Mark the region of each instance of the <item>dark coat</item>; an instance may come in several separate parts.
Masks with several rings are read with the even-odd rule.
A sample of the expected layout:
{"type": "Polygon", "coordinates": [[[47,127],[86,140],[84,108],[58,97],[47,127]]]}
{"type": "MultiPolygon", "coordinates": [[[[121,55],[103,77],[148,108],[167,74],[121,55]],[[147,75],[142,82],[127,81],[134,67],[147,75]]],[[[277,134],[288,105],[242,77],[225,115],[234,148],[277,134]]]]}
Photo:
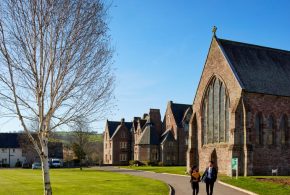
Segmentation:
{"type": "Polygon", "coordinates": [[[216,181],[217,177],[217,170],[214,166],[212,169],[212,178],[210,179],[206,176],[208,176],[208,169],[210,168],[206,168],[206,169],[202,176],[202,181],[204,181],[206,183],[211,183],[216,181]]]}

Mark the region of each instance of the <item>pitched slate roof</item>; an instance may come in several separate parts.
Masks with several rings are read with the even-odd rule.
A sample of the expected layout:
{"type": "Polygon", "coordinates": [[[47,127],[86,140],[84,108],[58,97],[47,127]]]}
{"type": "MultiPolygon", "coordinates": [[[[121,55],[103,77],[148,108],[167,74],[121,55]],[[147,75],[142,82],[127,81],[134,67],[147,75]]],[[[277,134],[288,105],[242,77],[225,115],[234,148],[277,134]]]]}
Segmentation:
{"type": "Polygon", "coordinates": [[[131,131],[135,131],[136,130],[138,125],[138,121],[142,118],[140,117],[134,117],[132,124],[132,126],[131,131]]]}
{"type": "Polygon", "coordinates": [[[167,130],[162,134],[161,139],[161,144],[162,144],[166,141],[175,141],[174,137],[171,130],[169,130],[171,129],[167,130]]]}
{"type": "MultiPolygon", "coordinates": [[[[133,123],[131,122],[124,122],[126,127],[128,130],[129,132],[131,130],[133,123]]],[[[121,122],[120,125],[118,125],[113,134],[110,138],[113,138],[117,133],[122,126],[121,127],[121,122]]]]}
{"type": "Polygon", "coordinates": [[[171,109],[175,120],[177,125],[180,126],[184,115],[187,109],[191,107],[191,105],[187,104],[183,104],[173,103],[171,100],[170,105],[171,103],[171,109]]]}
{"type": "Polygon", "coordinates": [[[252,92],[276,95],[283,96],[290,96],[290,51],[288,51],[255,45],[244,43],[227,40],[216,38],[230,65],[237,78],[240,83],[241,87],[248,92],[252,92]]]}
{"type": "Polygon", "coordinates": [[[19,142],[18,139],[19,133],[0,133],[0,148],[20,148],[19,142]]]}
{"type": "Polygon", "coordinates": [[[109,137],[111,138],[116,130],[117,130],[117,128],[120,124],[122,122],[114,121],[109,121],[107,120],[108,129],[109,133],[109,137]]]}
{"type": "Polygon", "coordinates": [[[159,145],[159,136],[157,132],[155,127],[154,127],[152,123],[148,122],[147,122],[144,127],[144,129],[138,142],[138,144],[143,145],[148,145],[146,144],[155,145],[159,145]]]}
{"type": "Polygon", "coordinates": [[[140,124],[140,127],[143,128],[146,123],[147,120],[141,119],[139,120],[140,124]]]}

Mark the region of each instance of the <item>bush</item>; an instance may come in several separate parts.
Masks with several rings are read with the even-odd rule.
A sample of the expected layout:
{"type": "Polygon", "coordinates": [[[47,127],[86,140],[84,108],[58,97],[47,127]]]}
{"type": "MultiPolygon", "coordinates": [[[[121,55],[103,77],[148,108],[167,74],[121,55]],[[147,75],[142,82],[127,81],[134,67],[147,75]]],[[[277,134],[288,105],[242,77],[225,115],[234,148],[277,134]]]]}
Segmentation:
{"type": "Polygon", "coordinates": [[[22,167],[22,165],[21,161],[17,161],[15,164],[15,167],[20,168],[18,167],[22,167]]]}
{"type": "Polygon", "coordinates": [[[159,163],[158,161],[158,166],[164,166],[164,162],[160,161],[159,163]]]}
{"type": "Polygon", "coordinates": [[[143,165],[140,161],[134,160],[130,160],[129,163],[130,166],[139,166],[143,165]]]}
{"type": "Polygon", "coordinates": [[[155,166],[158,164],[156,162],[150,161],[143,161],[144,165],[147,166],[155,166]]]}
{"type": "Polygon", "coordinates": [[[2,167],[7,168],[11,166],[8,164],[2,164],[2,167]]]}
{"type": "Polygon", "coordinates": [[[138,161],[134,160],[130,160],[129,163],[129,165],[133,166],[133,165],[137,164],[138,161]]]}

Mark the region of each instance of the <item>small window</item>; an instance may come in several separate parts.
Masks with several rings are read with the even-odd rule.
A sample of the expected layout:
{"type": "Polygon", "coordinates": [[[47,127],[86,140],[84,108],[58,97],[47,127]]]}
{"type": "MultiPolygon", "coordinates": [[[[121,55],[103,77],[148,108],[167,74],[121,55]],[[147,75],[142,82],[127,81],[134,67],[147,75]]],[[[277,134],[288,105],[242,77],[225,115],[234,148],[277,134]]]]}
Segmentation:
{"type": "Polygon", "coordinates": [[[15,153],[15,149],[13,149],[12,152],[15,153]]]}
{"type": "Polygon", "coordinates": [[[187,132],[188,132],[189,128],[189,124],[188,123],[184,123],[184,131],[187,132]]]}
{"type": "Polygon", "coordinates": [[[6,151],[6,149],[2,148],[2,152],[5,153],[6,151]]]}
{"type": "Polygon", "coordinates": [[[153,149],[152,151],[152,155],[151,153],[152,157],[151,155],[153,161],[157,161],[159,158],[158,157],[159,153],[158,155],[158,150],[157,149],[153,149]]]}
{"type": "Polygon", "coordinates": [[[263,139],[264,134],[263,131],[263,118],[261,113],[257,113],[255,119],[255,127],[256,135],[255,133],[256,139],[256,143],[262,145],[263,145],[264,140],[263,139]]]}
{"type": "Polygon", "coordinates": [[[127,148],[127,142],[120,142],[120,148],[124,149],[127,148]]]}
{"type": "Polygon", "coordinates": [[[188,145],[188,138],[185,138],[185,145],[188,145]]]}
{"type": "Polygon", "coordinates": [[[120,161],[127,161],[127,154],[120,154],[120,161]]]}
{"type": "Polygon", "coordinates": [[[126,132],[122,131],[121,134],[121,138],[126,138],[126,132]]]}

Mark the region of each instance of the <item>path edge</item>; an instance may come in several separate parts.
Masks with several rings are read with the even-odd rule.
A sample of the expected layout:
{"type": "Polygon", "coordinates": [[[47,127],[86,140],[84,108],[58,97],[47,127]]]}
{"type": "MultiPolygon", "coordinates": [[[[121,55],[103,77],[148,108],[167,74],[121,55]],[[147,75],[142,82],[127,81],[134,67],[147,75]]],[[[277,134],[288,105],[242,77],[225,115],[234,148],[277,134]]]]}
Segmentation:
{"type": "Polygon", "coordinates": [[[218,183],[223,185],[234,189],[248,194],[251,195],[259,195],[255,193],[241,188],[231,185],[221,181],[218,181],[218,183]]]}
{"type": "Polygon", "coordinates": [[[170,184],[166,183],[169,188],[169,195],[175,195],[175,190],[174,189],[170,184]]]}
{"type": "MultiPolygon", "coordinates": [[[[164,182],[165,181],[161,181],[163,182],[168,186],[169,190],[169,195],[175,195],[175,191],[173,187],[169,184],[164,182]]],[[[157,173],[152,171],[137,170],[132,169],[128,168],[123,168],[119,167],[118,168],[117,166],[113,168],[117,168],[127,170],[132,170],[140,172],[144,172],[157,173]]],[[[176,175],[178,174],[174,174],[172,175],[176,175]]]]}

